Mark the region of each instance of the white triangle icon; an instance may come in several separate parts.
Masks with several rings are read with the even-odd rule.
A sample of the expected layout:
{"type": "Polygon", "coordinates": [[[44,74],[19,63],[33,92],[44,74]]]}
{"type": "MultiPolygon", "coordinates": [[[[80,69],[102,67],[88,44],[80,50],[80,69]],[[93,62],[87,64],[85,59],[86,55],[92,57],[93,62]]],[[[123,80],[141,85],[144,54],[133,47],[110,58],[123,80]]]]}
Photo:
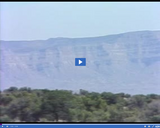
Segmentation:
{"type": "Polygon", "coordinates": [[[79,60],[79,64],[83,63],[81,62],[83,61],[79,60]]]}

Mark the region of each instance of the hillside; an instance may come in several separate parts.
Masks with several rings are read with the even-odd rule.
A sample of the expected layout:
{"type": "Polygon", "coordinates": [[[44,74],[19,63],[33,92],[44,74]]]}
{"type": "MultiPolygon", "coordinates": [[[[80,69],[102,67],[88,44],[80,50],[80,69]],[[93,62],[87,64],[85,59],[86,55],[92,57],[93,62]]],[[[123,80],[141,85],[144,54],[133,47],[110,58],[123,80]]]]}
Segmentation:
{"type": "Polygon", "coordinates": [[[21,87],[27,86],[28,87],[42,89],[46,88],[49,89],[65,89],[72,90],[76,91],[80,89],[84,89],[90,91],[96,91],[100,92],[104,91],[109,92],[115,92],[113,93],[122,92],[132,94],[144,94],[153,93],[160,94],[160,78],[159,80],[160,72],[160,31],[139,31],[137,32],[131,32],[113,35],[110,35],[98,37],[76,38],[51,38],[47,40],[21,41],[1,41],[1,67],[0,71],[1,79],[1,89],[5,89],[12,86],[21,87]],[[82,57],[86,58],[87,63],[85,67],[81,67],[75,66],[75,58],[80,58],[82,57]]]}

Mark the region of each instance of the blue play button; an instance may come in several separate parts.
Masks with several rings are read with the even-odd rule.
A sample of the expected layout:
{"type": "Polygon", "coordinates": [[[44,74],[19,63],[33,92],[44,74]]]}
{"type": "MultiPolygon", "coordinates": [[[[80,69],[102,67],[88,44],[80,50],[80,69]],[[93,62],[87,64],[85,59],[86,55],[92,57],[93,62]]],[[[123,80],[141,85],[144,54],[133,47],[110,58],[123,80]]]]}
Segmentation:
{"type": "Polygon", "coordinates": [[[86,58],[75,58],[75,66],[86,66],[86,58]]]}

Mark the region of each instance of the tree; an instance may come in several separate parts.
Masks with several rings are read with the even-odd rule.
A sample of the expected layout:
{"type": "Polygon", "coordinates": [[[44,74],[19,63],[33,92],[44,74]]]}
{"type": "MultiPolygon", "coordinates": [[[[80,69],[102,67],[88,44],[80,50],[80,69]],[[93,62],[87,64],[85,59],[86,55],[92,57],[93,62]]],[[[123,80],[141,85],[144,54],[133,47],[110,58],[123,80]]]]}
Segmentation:
{"type": "Polygon", "coordinates": [[[134,108],[135,107],[139,109],[142,109],[146,104],[146,99],[144,95],[136,95],[132,97],[129,102],[130,102],[129,105],[130,103],[130,108],[134,108]]]}
{"type": "Polygon", "coordinates": [[[51,91],[45,94],[43,100],[42,99],[42,104],[41,109],[43,110],[43,114],[45,117],[49,117],[48,119],[52,121],[54,121],[54,119],[57,123],[61,118],[63,120],[70,121],[69,109],[72,105],[72,99],[73,97],[71,92],[62,90],[61,91],[57,90],[53,91],[51,91]],[[48,116],[49,115],[51,116],[48,116]]]}
{"type": "Polygon", "coordinates": [[[7,108],[8,109],[7,113],[13,120],[17,118],[18,117],[20,121],[30,121],[28,122],[32,121],[35,122],[33,121],[38,121],[39,119],[39,114],[38,116],[36,115],[40,113],[40,103],[41,105],[40,99],[38,99],[34,93],[30,94],[29,93],[27,94],[24,92],[22,92],[26,94],[21,97],[17,98],[10,103],[7,108]]]}
{"type": "Polygon", "coordinates": [[[11,87],[8,89],[4,90],[4,92],[9,92],[10,93],[18,91],[18,88],[16,87],[11,87]]]}
{"type": "Polygon", "coordinates": [[[160,121],[160,100],[154,100],[149,104],[147,106],[148,108],[145,113],[146,115],[146,117],[148,117],[147,121],[151,121],[158,122],[160,121]]]}

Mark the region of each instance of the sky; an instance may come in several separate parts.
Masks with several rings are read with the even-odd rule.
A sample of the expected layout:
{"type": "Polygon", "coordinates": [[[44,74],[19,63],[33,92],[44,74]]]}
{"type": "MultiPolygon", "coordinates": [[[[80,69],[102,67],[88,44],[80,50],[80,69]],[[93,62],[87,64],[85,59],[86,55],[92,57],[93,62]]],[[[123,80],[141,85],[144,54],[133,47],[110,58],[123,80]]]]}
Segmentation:
{"type": "Polygon", "coordinates": [[[133,31],[140,31],[149,30],[153,31],[156,30],[160,30],[160,2],[0,2],[0,40],[45,40],[49,38],[66,37],[72,38],[89,37],[101,36],[115,34],[123,33],[133,31]]]}

